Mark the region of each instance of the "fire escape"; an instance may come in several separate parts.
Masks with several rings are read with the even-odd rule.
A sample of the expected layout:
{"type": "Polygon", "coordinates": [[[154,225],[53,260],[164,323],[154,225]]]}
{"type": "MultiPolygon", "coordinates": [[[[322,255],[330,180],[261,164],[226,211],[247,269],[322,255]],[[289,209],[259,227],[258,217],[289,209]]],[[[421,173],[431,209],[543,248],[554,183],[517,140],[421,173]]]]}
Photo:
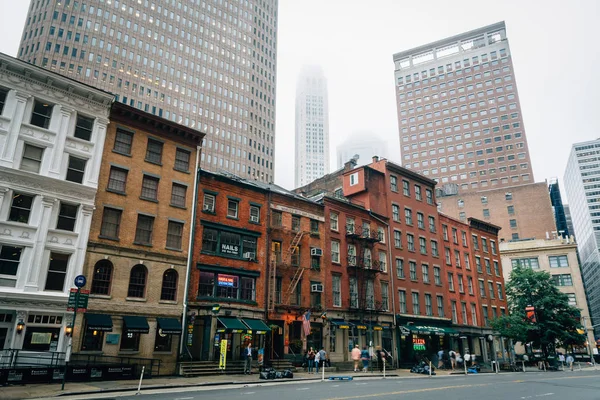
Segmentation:
{"type": "MultiPolygon", "coordinates": [[[[277,304],[277,270],[278,264],[285,265],[292,265],[292,258],[298,251],[298,247],[302,239],[307,234],[308,233],[302,230],[297,231],[288,248],[282,260],[278,260],[277,254],[272,251],[270,265],[269,287],[268,294],[268,308],[269,312],[274,311],[277,304]]],[[[289,285],[285,290],[283,294],[282,304],[289,305],[292,297],[295,292],[297,286],[304,273],[307,268],[300,266],[295,267],[295,271],[289,285]]]]}
{"type": "Polygon", "coordinates": [[[346,234],[348,245],[354,245],[353,250],[348,249],[347,266],[351,281],[350,286],[350,310],[353,310],[363,315],[370,313],[381,311],[382,305],[380,301],[375,301],[374,293],[375,277],[382,271],[382,267],[374,251],[374,244],[383,240],[378,231],[366,226],[356,226],[353,224],[346,225],[346,234]]]}

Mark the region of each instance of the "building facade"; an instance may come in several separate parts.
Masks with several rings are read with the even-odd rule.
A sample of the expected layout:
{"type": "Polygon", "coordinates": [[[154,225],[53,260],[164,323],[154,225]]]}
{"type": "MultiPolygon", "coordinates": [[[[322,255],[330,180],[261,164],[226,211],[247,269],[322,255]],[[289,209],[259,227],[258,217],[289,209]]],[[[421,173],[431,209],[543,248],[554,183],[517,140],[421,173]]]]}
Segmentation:
{"type": "Polygon", "coordinates": [[[18,55],[20,59],[116,94],[118,101],[173,122],[207,133],[201,160],[202,169],[223,170],[267,182],[273,181],[274,170],[277,34],[278,0],[267,0],[254,3],[246,1],[148,1],[132,3],[122,1],[48,2],[31,0],[18,55]]]}
{"type": "Polygon", "coordinates": [[[327,80],[320,66],[304,66],[298,77],[296,89],[295,118],[295,187],[303,186],[324,175],[329,173],[330,168],[329,145],[329,114],[327,80]]]}
{"type": "Polygon", "coordinates": [[[568,237],[572,234],[567,223],[567,220],[564,206],[562,200],[561,192],[557,178],[552,178],[549,183],[548,188],[555,219],[557,231],[559,236],[564,236],[568,237]]]}
{"type": "Polygon", "coordinates": [[[476,190],[534,182],[533,174],[516,84],[512,58],[504,22],[500,22],[405,51],[394,54],[397,108],[402,159],[403,165],[441,183],[456,183],[464,190],[476,190]]]}
{"type": "Polygon", "coordinates": [[[0,322],[0,349],[22,349],[21,355],[31,352],[65,352],[67,348],[67,327],[72,325],[72,312],[67,312],[67,302],[74,278],[82,273],[98,180],[110,108],[114,96],[0,53],[0,322]]]}
{"type": "Polygon", "coordinates": [[[195,187],[195,179],[203,133],[116,102],[112,109],[99,173],[98,190],[91,226],[84,271],[89,283],[90,296],[86,313],[78,314],[73,335],[73,349],[75,357],[98,353],[108,358],[131,357],[160,360],[160,369],[151,372],[169,375],[175,373],[182,325],[181,321],[187,277],[188,255],[195,187]]]}
{"type": "MultiPolygon", "coordinates": [[[[583,278],[591,316],[594,325],[600,323],[600,218],[596,217],[600,207],[600,194],[595,186],[600,179],[600,163],[597,158],[600,153],[600,139],[591,141],[574,144],[571,150],[563,180],[568,200],[570,215],[577,240],[583,278]]],[[[595,330],[596,336],[600,336],[600,325],[595,330]]]]}
{"type": "Polygon", "coordinates": [[[512,268],[523,267],[530,268],[537,271],[545,271],[551,274],[554,282],[561,292],[566,294],[569,299],[569,304],[580,310],[582,319],[581,323],[586,329],[587,342],[591,345],[573,349],[576,354],[589,354],[589,349],[595,348],[594,330],[592,325],[577,252],[577,245],[571,238],[564,237],[550,240],[541,239],[500,243],[500,248],[502,255],[503,272],[505,281],[509,283],[512,268]]]}
{"type": "Polygon", "coordinates": [[[438,192],[438,208],[441,212],[465,222],[471,217],[488,222],[501,228],[499,235],[501,242],[523,238],[535,238],[540,239],[558,236],[553,209],[546,182],[486,190],[472,191],[464,191],[453,185],[445,185],[438,192]]]}

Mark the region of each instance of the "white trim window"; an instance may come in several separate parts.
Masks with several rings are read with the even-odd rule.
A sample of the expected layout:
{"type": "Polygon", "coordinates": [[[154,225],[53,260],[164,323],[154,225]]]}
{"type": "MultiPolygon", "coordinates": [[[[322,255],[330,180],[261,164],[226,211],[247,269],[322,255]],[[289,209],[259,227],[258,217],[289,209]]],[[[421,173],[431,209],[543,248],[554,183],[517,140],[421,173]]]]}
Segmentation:
{"type": "Polygon", "coordinates": [[[333,275],[332,278],[333,306],[336,307],[341,307],[342,305],[341,288],[341,276],[337,275],[333,275]]]}
{"type": "Polygon", "coordinates": [[[331,241],[331,258],[332,262],[336,263],[340,263],[340,243],[337,241],[331,241]]]}

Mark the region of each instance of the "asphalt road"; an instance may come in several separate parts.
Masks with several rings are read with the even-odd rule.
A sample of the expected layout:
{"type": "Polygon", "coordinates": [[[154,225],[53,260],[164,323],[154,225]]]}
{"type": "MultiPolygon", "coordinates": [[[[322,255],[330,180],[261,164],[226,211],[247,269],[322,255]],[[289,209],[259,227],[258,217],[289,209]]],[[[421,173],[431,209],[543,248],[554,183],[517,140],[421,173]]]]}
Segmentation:
{"type": "MultiPolygon", "coordinates": [[[[528,399],[553,400],[600,400],[600,371],[589,370],[572,372],[519,373],[486,374],[463,376],[438,376],[430,378],[401,379],[393,378],[368,378],[351,381],[318,381],[281,383],[274,385],[267,383],[250,384],[242,386],[230,387],[195,388],[143,391],[140,395],[106,394],[105,398],[157,400],[228,400],[232,399],[255,400],[338,400],[365,399],[382,400],[393,399],[428,400],[436,399],[449,400],[477,399],[494,400],[528,399]]],[[[93,395],[85,397],[90,400],[102,397],[93,395]]]]}

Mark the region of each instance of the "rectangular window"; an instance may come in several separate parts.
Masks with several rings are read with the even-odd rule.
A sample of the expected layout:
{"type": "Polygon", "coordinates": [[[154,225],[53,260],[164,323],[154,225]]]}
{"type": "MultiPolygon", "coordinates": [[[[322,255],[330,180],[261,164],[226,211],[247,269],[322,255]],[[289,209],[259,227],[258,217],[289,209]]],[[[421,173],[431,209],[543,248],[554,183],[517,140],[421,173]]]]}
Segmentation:
{"type": "Polygon", "coordinates": [[[76,124],[74,133],[74,137],[78,138],[83,140],[90,141],[93,129],[94,119],[77,114],[76,124]]]}
{"type": "Polygon", "coordinates": [[[488,291],[490,295],[490,298],[493,299],[495,298],[495,293],[493,285],[493,282],[489,281],[488,282],[488,291]]]}
{"type": "Polygon", "coordinates": [[[399,208],[400,209],[398,205],[392,204],[392,213],[393,221],[398,222],[400,222],[399,212],[399,208]]]}
{"type": "Polygon", "coordinates": [[[462,302],[461,304],[462,322],[464,324],[468,324],[467,313],[467,308],[466,303],[462,302]]]}
{"type": "Polygon", "coordinates": [[[379,270],[382,272],[387,272],[387,264],[386,259],[387,261],[387,255],[385,252],[381,251],[380,250],[378,254],[379,258],[379,270]]]}
{"type": "Polygon", "coordinates": [[[412,298],[413,314],[415,315],[419,315],[420,313],[419,295],[420,294],[416,292],[412,292],[412,298]]]}
{"type": "Polygon", "coordinates": [[[140,198],[147,200],[153,201],[157,201],[159,179],[148,175],[144,175],[143,178],[140,198]]]}
{"type": "Polygon", "coordinates": [[[457,302],[453,300],[451,302],[452,320],[453,323],[456,324],[458,323],[457,310],[457,302]]]}
{"type": "Polygon", "coordinates": [[[433,216],[429,216],[428,218],[429,224],[429,228],[430,232],[434,233],[436,232],[436,228],[435,219],[433,216]]]}
{"type": "Polygon", "coordinates": [[[78,209],[78,205],[69,204],[61,202],[60,205],[58,218],[57,222],[56,229],[70,231],[74,231],[77,215],[78,209]]]}
{"type": "Polygon", "coordinates": [[[402,314],[407,314],[407,306],[406,291],[404,290],[399,290],[398,295],[399,293],[399,312],[402,314]]]}
{"type": "Polygon", "coordinates": [[[479,250],[479,246],[478,237],[476,235],[472,235],[473,247],[475,250],[479,250]]]}
{"type": "Polygon", "coordinates": [[[190,151],[185,150],[183,149],[177,148],[176,151],[174,168],[179,171],[188,172],[189,170],[190,159],[191,155],[190,151]]]}
{"type": "Polygon", "coordinates": [[[511,228],[517,228],[517,223],[516,219],[510,219],[509,222],[511,228]]]}
{"type": "Polygon", "coordinates": [[[421,186],[417,185],[414,186],[415,192],[415,199],[419,201],[422,201],[422,197],[421,186]]]}
{"type": "Polygon", "coordinates": [[[125,194],[126,190],[126,185],[127,181],[128,171],[117,167],[111,166],[108,180],[107,191],[117,192],[118,193],[125,194]]]}
{"type": "Polygon", "coordinates": [[[572,286],[573,284],[571,274],[560,274],[556,275],[552,275],[552,279],[555,285],[558,286],[572,286]]]}
{"type": "Polygon", "coordinates": [[[356,266],[357,261],[356,256],[356,246],[352,244],[348,244],[347,249],[347,253],[348,251],[347,257],[348,265],[352,266],[356,266]]]}
{"type": "Polygon", "coordinates": [[[477,272],[483,272],[482,267],[481,260],[482,259],[478,256],[475,257],[476,265],[477,272]]]}
{"type": "Polygon", "coordinates": [[[479,280],[479,283],[480,295],[482,298],[486,297],[485,289],[485,285],[483,280],[479,280]]]}
{"type": "Polygon", "coordinates": [[[44,290],[63,291],[67,270],[70,255],[57,253],[52,252],[50,255],[50,259],[46,281],[44,290]]]}
{"type": "Polygon", "coordinates": [[[299,266],[301,258],[301,248],[300,246],[296,246],[291,255],[291,265],[294,266],[299,266]]]}
{"type": "Polygon", "coordinates": [[[433,270],[434,272],[434,281],[436,285],[440,285],[442,284],[441,279],[441,271],[440,267],[434,266],[433,270]]]}
{"type": "Polygon", "coordinates": [[[554,268],[567,267],[569,266],[568,261],[567,255],[560,255],[558,256],[549,256],[549,259],[550,267],[554,268]]]}
{"type": "Polygon", "coordinates": [[[333,275],[332,278],[332,286],[333,302],[333,306],[336,307],[341,307],[342,305],[341,292],[341,276],[337,275],[333,275]]]}
{"type": "Polygon", "coordinates": [[[330,215],[330,229],[334,231],[338,231],[338,223],[339,215],[336,213],[331,212],[330,215]]]}
{"type": "Polygon", "coordinates": [[[414,242],[414,235],[410,234],[407,234],[407,246],[409,251],[415,251],[414,242]]]}
{"type": "Polygon", "coordinates": [[[390,177],[390,187],[393,192],[398,192],[397,179],[397,177],[392,175],[390,177]]]}
{"type": "Polygon", "coordinates": [[[451,255],[450,248],[446,247],[445,250],[445,259],[446,265],[451,265],[451,255]]]}
{"type": "Polygon", "coordinates": [[[349,280],[350,302],[350,308],[358,308],[358,292],[357,279],[354,277],[350,277],[349,280]]]}
{"type": "Polygon", "coordinates": [[[470,295],[474,295],[473,278],[469,276],[467,278],[468,287],[468,291],[470,295]]]}
{"type": "Polygon", "coordinates": [[[238,212],[239,202],[235,200],[230,199],[228,200],[227,217],[232,218],[238,218],[238,212]]]}
{"type": "Polygon", "coordinates": [[[213,213],[215,212],[215,206],[216,200],[215,195],[207,193],[204,193],[203,204],[203,211],[213,213]]]}
{"type": "Polygon", "coordinates": [[[518,268],[520,267],[534,269],[538,269],[540,268],[539,264],[538,259],[537,257],[531,257],[529,258],[525,258],[511,259],[512,268],[518,268]]]}
{"type": "Polygon", "coordinates": [[[467,239],[467,235],[465,231],[461,231],[462,243],[463,247],[468,247],[467,239]]]}
{"type": "Polygon", "coordinates": [[[420,249],[420,253],[425,255],[427,252],[426,239],[422,237],[419,238],[420,249]]]}
{"type": "Polygon", "coordinates": [[[39,100],[34,100],[34,104],[30,121],[31,125],[37,126],[46,129],[50,128],[49,127],[53,107],[51,104],[46,103],[39,100]]]}
{"type": "Polygon", "coordinates": [[[482,251],[487,253],[488,252],[488,248],[487,239],[482,237],[481,240],[482,247],[482,251]]]}
{"type": "Polygon", "coordinates": [[[313,234],[318,234],[319,232],[319,222],[318,220],[310,219],[310,233],[313,234]]]}
{"type": "Polygon", "coordinates": [[[405,273],[403,267],[404,263],[403,259],[398,259],[397,257],[396,262],[396,270],[397,278],[402,279],[406,278],[405,277],[405,273]]]}
{"type": "Polygon", "coordinates": [[[500,283],[496,283],[497,288],[497,292],[498,298],[499,300],[503,300],[503,295],[502,284],[500,283]]]}
{"type": "Polygon", "coordinates": [[[408,181],[404,180],[402,181],[403,187],[403,194],[406,196],[410,196],[410,185],[408,181]]]}
{"type": "Polygon", "coordinates": [[[23,248],[11,246],[3,245],[0,248],[0,286],[9,287],[15,287],[16,285],[17,273],[23,248]]]}
{"type": "Polygon", "coordinates": [[[301,221],[300,216],[292,215],[292,230],[295,231],[299,231],[300,229],[300,223],[301,221]]]}
{"type": "Polygon", "coordinates": [[[117,128],[114,146],[112,151],[122,154],[126,155],[130,155],[131,153],[133,137],[133,133],[125,131],[121,129],[117,128]]]}
{"type": "Polygon", "coordinates": [[[417,280],[417,266],[416,262],[412,261],[409,261],[410,280],[415,281],[417,280]]]}
{"type": "Polygon", "coordinates": [[[148,139],[146,154],[145,160],[152,163],[157,164],[161,164],[162,159],[163,143],[152,139],[148,139]]]}
{"type": "Polygon", "coordinates": [[[425,229],[424,222],[424,215],[422,213],[418,212],[417,211],[418,228],[421,229],[425,229]]]}
{"type": "Polygon", "coordinates": [[[24,144],[23,156],[22,157],[20,169],[26,171],[35,173],[39,173],[40,168],[42,160],[44,148],[39,147],[28,144],[24,144]]]}
{"type": "Polygon", "coordinates": [[[454,250],[455,260],[455,264],[457,268],[461,268],[461,263],[460,252],[458,250],[454,250]]]}
{"type": "Polygon", "coordinates": [[[482,306],[483,315],[484,323],[485,326],[489,326],[489,319],[488,306],[484,306],[486,305],[482,306]]]}
{"type": "Polygon", "coordinates": [[[570,306],[577,307],[577,302],[575,293],[567,293],[568,299],[568,303],[570,306]]]}
{"type": "Polygon", "coordinates": [[[476,309],[476,305],[472,303],[471,306],[471,314],[472,324],[475,326],[477,326],[477,318],[476,309]]]}
{"type": "Polygon", "coordinates": [[[385,282],[381,281],[381,310],[384,311],[388,311],[389,309],[389,292],[388,288],[389,288],[388,282],[385,282]]]}
{"type": "Polygon", "coordinates": [[[444,311],[443,296],[438,295],[437,298],[437,302],[438,316],[443,318],[444,316],[444,311]]]}
{"type": "Polygon", "coordinates": [[[332,262],[336,263],[340,263],[340,243],[337,241],[331,241],[331,258],[332,262]]]}
{"type": "Polygon", "coordinates": [[[492,254],[496,255],[497,254],[497,250],[496,243],[494,240],[490,240],[490,243],[492,254]]]}
{"type": "Polygon", "coordinates": [[[106,207],[105,206],[102,221],[101,231],[100,236],[113,239],[118,239],[119,235],[120,224],[122,212],[121,210],[114,209],[106,207]]]}
{"type": "Polygon", "coordinates": [[[455,291],[454,284],[453,274],[452,272],[448,272],[447,276],[448,280],[448,285],[449,291],[455,291]]]}
{"type": "Polygon", "coordinates": [[[469,254],[468,253],[464,253],[464,259],[465,267],[468,271],[469,270],[471,269],[470,264],[469,254]]]}
{"type": "Polygon", "coordinates": [[[166,247],[171,249],[182,250],[182,244],[183,228],[184,224],[182,222],[170,221],[168,223],[167,239],[166,242],[166,247]]]}
{"type": "Polygon", "coordinates": [[[426,189],[426,200],[428,204],[433,205],[433,191],[429,189],[426,189]]]}
{"type": "Polygon", "coordinates": [[[426,315],[429,316],[433,316],[432,303],[432,298],[431,294],[425,294],[425,299],[426,315]]]}
{"type": "Polygon", "coordinates": [[[213,229],[205,228],[203,229],[202,246],[202,251],[204,251],[213,253],[217,252],[218,235],[218,231],[213,229]]]}
{"type": "Polygon", "coordinates": [[[402,247],[401,232],[395,230],[394,233],[394,244],[395,248],[400,248],[402,247]]]}
{"type": "Polygon", "coordinates": [[[6,103],[6,98],[8,94],[8,90],[1,88],[0,89],[0,115],[2,115],[5,103],[6,103]]]}
{"type": "Polygon", "coordinates": [[[412,225],[412,210],[405,208],[405,220],[407,225],[412,225]]]}
{"type": "Polygon", "coordinates": [[[445,241],[449,241],[448,228],[448,226],[446,225],[442,225],[443,231],[443,240],[445,241]]]}
{"type": "Polygon", "coordinates": [[[136,229],[135,240],[134,242],[137,244],[150,245],[152,244],[152,236],[154,220],[154,217],[139,214],[138,217],[136,229]]]}
{"type": "Polygon", "coordinates": [[[87,160],[70,155],[69,157],[68,170],[67,168],[66,180],[71,182],[82,183],[84,177],[87,160]]]}
{"type": "Polygon", "coordinates": [[[255,223],[260,223],[260,207],[252,205],[251,205],[249,209],[250,213],[250,222],[255,223]]]}
{"type": "Polygon", "coordinates": [[[8,221],[12,221],[27,224],[30,216],[34,196],[27,195],[13,192],[13,197],[8,221]]]}
{"type": "Polygon", "coordinates": [[[462,274],[458,274],[457,277],[458,283],[459,293],[464,293],[464,289],[463,276],[462,274]]]}
{"type": "Polygon", "coordinates": [[[491,271],[491,266],[489,258],[484,260],[486,271],[489,274],[493,273],[491,271]]]}
{"type": "Polygon", "coordinates": [[[422,274],[423,282],[425,283],[429,283],[429,266],[425,264],[422,264],[422,274]]]}
{"type": "Polygon", "coordinates": [[[431,240],[431,250],[432,254],[434,257],[438,257],[439,255],[438,249],[438,245],[437,241],[431,240]]]}

